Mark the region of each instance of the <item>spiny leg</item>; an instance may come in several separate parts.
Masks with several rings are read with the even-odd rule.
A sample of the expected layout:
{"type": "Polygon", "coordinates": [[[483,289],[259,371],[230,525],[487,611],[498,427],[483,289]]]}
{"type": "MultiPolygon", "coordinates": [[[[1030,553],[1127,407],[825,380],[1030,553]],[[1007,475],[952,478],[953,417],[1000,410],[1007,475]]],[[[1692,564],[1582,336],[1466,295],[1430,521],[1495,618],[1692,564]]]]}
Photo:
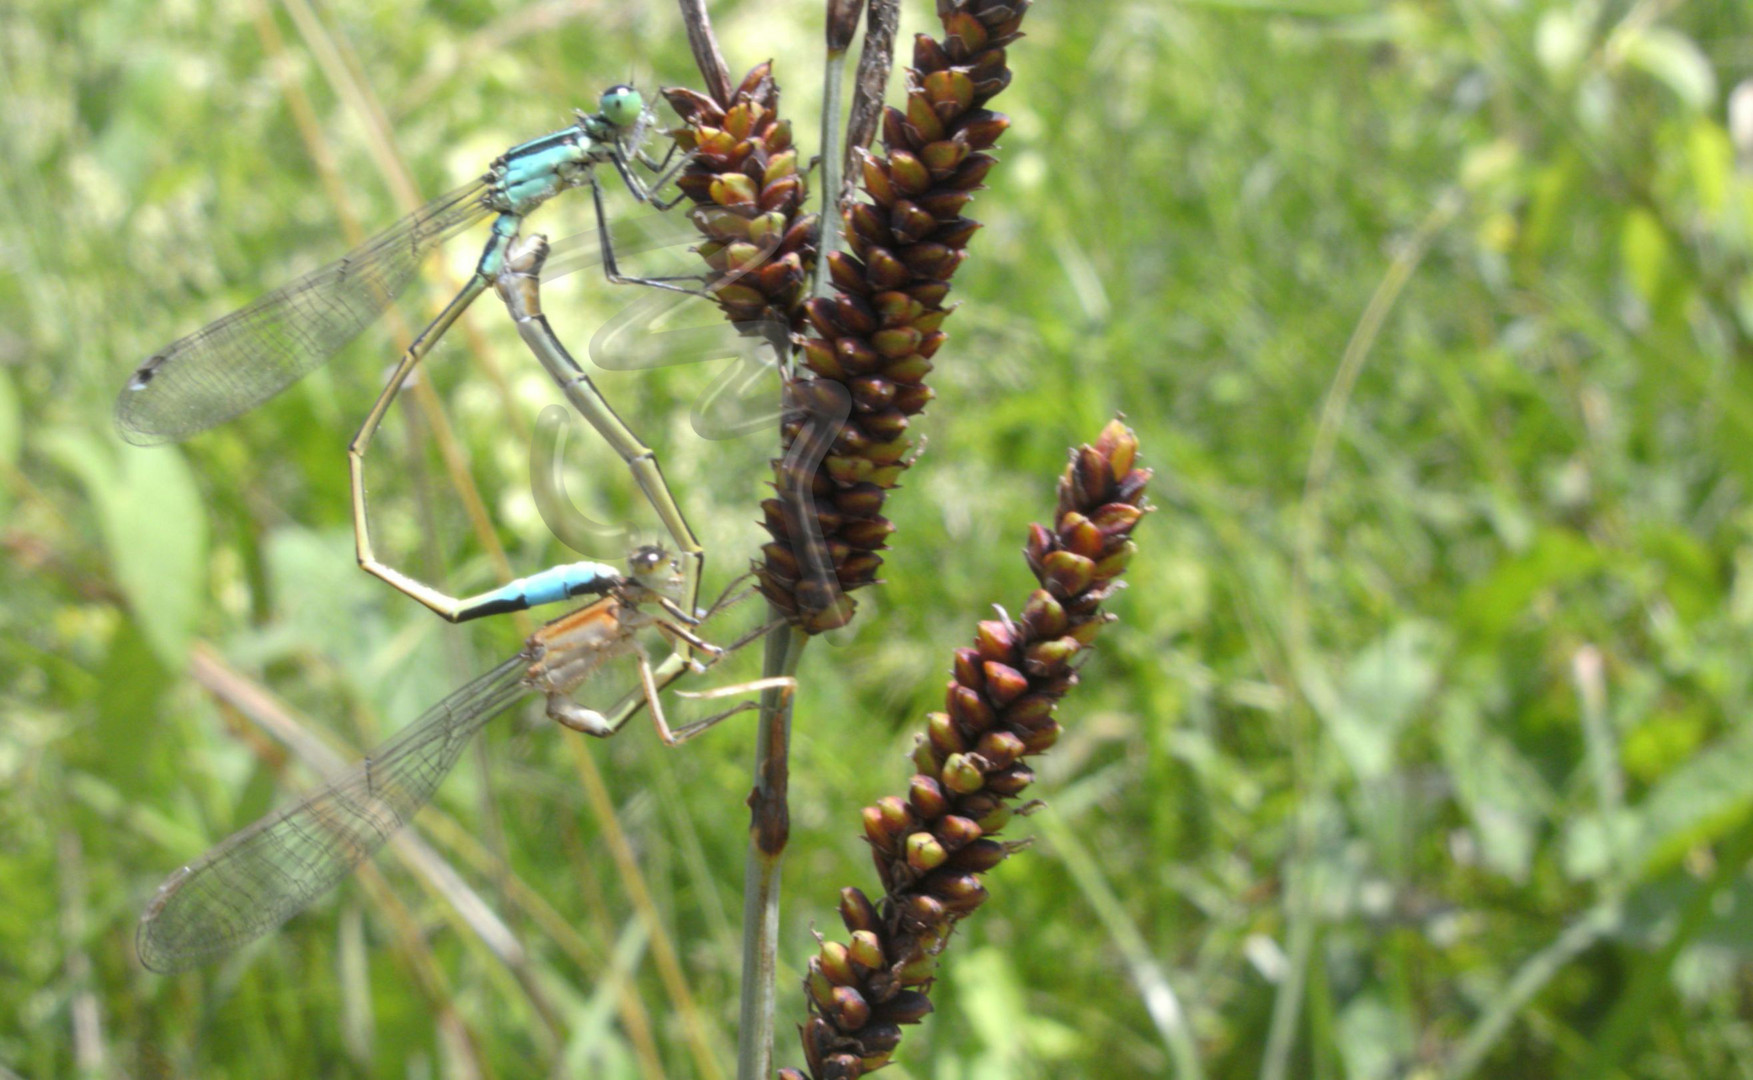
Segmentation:
{"type": "MultiPolygon", "coordinates": [[[[652,277],[634,277],[621,274],[616,261],[612,239],[610,235],[600,185],[594,172],[589,175],[596,217],[600,248],[605,276],[613,284],[638,284],[682,293],[693,296],[703,296],[702,277],[695,275],[683,275],[652,277]],[[691,281],[697,283],[693,288],[676,285],[675,281],[691,281]]],[[[618,156],[613,159],[637,197],[640,191],[633,186],[639,181],[622,165],[618,156]]],[[[674,201],[665,204],[647,197],[642,200],[660,210],[666,210],[675,205],[674,201]]]]}
{"type": "Polygon", "coordinates": [[[654,185],[660,187],[662,183],[668,181],[681,166],[676,170],[666,171],[680,147],[679,143],[672,141],[662,160],[655,160],[641,145],[634,153],[634,158],[647,168],[660,175],[660,181],[654,185]]]}
{"type": "MultiPolygon", "coordinates": [[[[652,720],[661,741],[667,746],[676,746],[698,735],[731,716],[760,707],[757,700],[744,701],[729,709],[672,729],[661,705],[659,685],[643,646],[637,650],[639,672],[645,700],[650,708],[652,720]]],[[[695,692],[677,691],[678,696],[692,699],[709,700],[758,693],[768,689],[780,690],[781,700],[787,700],[796,691],[796,679],[791,677],[770,677],[695,692]]]]}
{"type": "MultiPolygon", "coordinates": [[[[614,284],[640,284],[695,296],[707,297],[706,284],[709,279],[714,288],[733,282],[761,267],[779,246],[783,238],[777,235],[769,235],[751,258],[742,265],[710,279],[700,275],[682,275],[639,277],[623,275],[618,268],[613,240],[608,229],[600,183],[593,170],[589,175],[601,254],[605,275],[614,284]],[[697,287],[685,288],[672,283],[679,281],[696,282],[697,287]]],[[[672,208],[685,196],[680,190],[672,199],[658,199],[654,193],[693,156],[686,157],[649,187],[628,166],[622,155],[618,152],[609,155],[624,183],[637,200],[663,213],[672,208]]]]}
{"type": "Polygon", "coordinates": [[[666,154],[661,163],[654,165],[649,156],[642,148],[635,151],[633,157],[659,174],[648,182],[634,174],[628,165],[628,156],[623,147],[617,147],[610,157],[628,188],[638,201],[649,204],[661,211],[666,211],[681,201],[685,193],[679,191],[668,199],[659,198],[656,194],[693,160],[693,152],[686,154],[680,161],[670,164],[677,146],[672,143],[670,152],[666,154]]]}
{"type": "Polygon", "coordinates": [[[662,690],[678,676],[673,675],[661,680],[654,672],[647,653],[635,638],[629,636],[626,640],[637,661],[638,686],[606,713],[583,705],[573,700],[566,682],[577,683],[577,678],[562,681],[562,688],[550,690],[547,696],[547,715],[567,728],[600,738],[614,736],[638,710],[641,705],[649,707],[661,734],[666,734],[669,730],[663,715],[660,695],[662,690]]]}
{"type": "MultiPolygon", "coordinates": [[[[731,580],[723,589],[720,594],[698,618],[697,622],[708,621],[721,612],[740,603],[758,593],[758,588],[744,584],[755,578],[755,572],[751,569],[731,580]]],[[[734,648],[727,647],[727,651],[734,651],[734,648]]]]}
{"type": "MultiPolygon", "coordinates": [[[[789,675],[759,678],[700,691],[676,691],[677,696],[694,700],[709,700],[741,696],[757,695],[768,690],[778,690],[781,708],[797,690],[797,680],[789,675]]],[[[760,708],[760,699],[752,698],[742,701],[728,709],[689,723],[671,731],[656,712],[653,719],[659,724],[659,735],[667,745],[675,745],[688,740],[732,716],[760,708]]]]}
{"type": "MultiPolygon", "coordinates": [[[[692,666],[694,673],[701,674],[727,656],[731,655],[785,623],[782,617],[748,630],[726,645],[720,646],[709,642],[678,622],[662,619],[652,619],[651,624],[660,634],[673,642],[681,639],[709,657],[705,663],[692,666]]],[[[724,597],[730,594],[728,588],[702,619],[685,619],[689,626],[696,625],[726,606],[724,597]]],[[[753,588],[740,591],[731,601],[735,602],[755,592],[753,588]]],[[[660,601],[670,612],[675,609],[666,601],[660,601]]]]}
{"type": "MultiPolygon", "coordinates": [[[[653,668],[648,653],[636,639],[629,640],[639,666],[639,684],[605,712],[585,708],[563,693],[550,693],[548,714],[565,726],[604,738],[619,731],[642,706],[651,706],[659,736],[668,746],[684,741],[722,720],[756,705],[752,701],[672,730],[660,704],[661,694],[685,674],[702,674],[729,655],[772,630],[779,622],[756,627],[725,647],[714,646],[697,637],[683,627],[664,619],[652,619],[648,624],[672,641],[681,636],[689,637],[707,658],[705,662],[684,660],[685,653],[678,649],[653,668]]],[[[778,688],[787,697],[795,690],[796,680],[790,677],[763,678],[692,693],[679,693],[683,697],[713,699],[778,688]]]]}

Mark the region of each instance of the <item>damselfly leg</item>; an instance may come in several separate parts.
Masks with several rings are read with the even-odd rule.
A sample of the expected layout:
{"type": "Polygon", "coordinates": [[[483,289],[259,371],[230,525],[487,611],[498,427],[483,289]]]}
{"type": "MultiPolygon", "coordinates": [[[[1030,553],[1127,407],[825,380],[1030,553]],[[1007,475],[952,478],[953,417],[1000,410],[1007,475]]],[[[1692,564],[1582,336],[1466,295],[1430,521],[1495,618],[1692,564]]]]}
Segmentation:
{"type": "MultiPolygon", "coordinates": [[[[547,239],[539,234],[511,241],[493,284],[523,340],[569,402],[613,449],[629,470],[687,568],[681,598],[683,612],[694,611],[705,554],[668,485],[655,454],[620,417],[555,334],[541,309],[540,274],[548,253],[547,239]]],[[[532,605],[601,590],[603,565],[589,562],[568,564],[467,599],[451,597],[378,560],[371,541],[364,472],[366,451],[384,416],[419,357],[410,348],[349,448],[357,554],[361,567],[454,622],[511,610],[521,596],[532,605]]],[[[684,637],[676,639],[685,660],[690,648],[684,637]]]]}
{"type": "MultiPolygon", "coordinates": [[[[683,671],[665,676],[645,661],[637,635],[649,629],[690,635],[703,658],[685,670],[705,671],[763,632],[764,627],[722,648],[705,642],[688,616],[675,614],[674,594],[682,573],[660,549],[644,548],[633,553],[629,574],[619,579],[604,597],[539,629],[519,653],[453,693],[355,765],[292,805],[247,827],[167,878],[147,907],[137,931],[137,948],[143,964],[157,972],[179,972],[219,957],[267,933],[310,904],[378,850],[430,800],[471,739],[488,721],[530,693],[546,696],[548,715],[568,726],[603,736],[613,734],[640,705],[649,704],[666,744],[683,741],[738,709],[672,730],[662,720],[661,694],[683,671]],[[611,665],[635,660],[638,684],[630,702],[583,724],[571,696],[611,665]]],[[[790,694],[795,681],[782,677],[703,691],[709,700],[773,688],[790,694]]]]}
{"type": "MultiPolygon", "coordinates": [[[[770,630],[770,626],[760,626],[724,646],[713,645],[691,628],[725,606],[723,598],[700,619],[684,619],[641,611],[637,616],[620,615],[611,625],[593,605],[544,626],[530,641],[552,650],[558,659],[543,665],[536,688],[548,695],[547,715],[566,727],[598,737],[611,737],[643,706],[648,707],[660,740],[670,747],[689,740],[732,715],[758,706],[754,699],[679,727],[671,727],[660,694],[686,671],[702,673],[770,630]],[[630,651],[639,685],[608,712],[594,710],[574,700],[573,693],[582,681],[578,673],[590,665],[598,650],[607,648],[630,651]],[[685,669],[654,670],[649,654],[632,632],[649,626],[676,647],[676,657],[689,647],[706,660],[694,660],[685,669]]],[[[677,695],[696,700],[717,700],[754,695],[772,688],[788,698],[795,689],[795,678],[772,676],[677,695]]]]}
{"type": "MultiPolygon", "coordinates": [[[[366,452],[387,411],[410,374],[463,309],[485,290],[487,267],[496,268],[491,281],[512,316],[521,337],[564,394],[625,463],[688,567],[688,585],[684,593],[685,610],[693,610],[705,555],[665,481],[656,456],[620,418],[555,335],[540,308],[540,273],[549,249],[540,233],[523,239],[515,231],[520,222],[507,215],[495,222],[493,236],[470,283],[406,352],[348,448],[357,555],[361,567],[454,623],[514,609],[521,599],[526,607],[601,590],[601,564],[587,562],[561,565],[468,599],[450,596],[379,560],[371,542],[364,473],[366,452]]],[[[626,278],[617,273],[599,185],[592,171],[589,176],[604,268],[609,280],[677,289],[669,279],[626,278]]],[[[606,157],[617,167],[635,197],[661,210],[675,203],[653,195],[686,161],[679,162],[649,186],[624,164],[628,152],[617,143],[617,150],[606,157]]]]}

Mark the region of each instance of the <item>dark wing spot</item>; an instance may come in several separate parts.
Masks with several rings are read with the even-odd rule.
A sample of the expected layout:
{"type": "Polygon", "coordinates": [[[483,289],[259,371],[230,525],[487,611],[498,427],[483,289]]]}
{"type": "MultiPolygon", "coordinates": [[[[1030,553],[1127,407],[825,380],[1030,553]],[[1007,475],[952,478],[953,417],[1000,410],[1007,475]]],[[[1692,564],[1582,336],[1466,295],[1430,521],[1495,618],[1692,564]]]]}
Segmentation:
{"type": "Polygon", "coordinates": [[[167,354],[157,354],[150,358],[139,367],[130,380],[128,385],[130,390],[144,390],[156,375],[159,368],[167,358],[167,354]]]}

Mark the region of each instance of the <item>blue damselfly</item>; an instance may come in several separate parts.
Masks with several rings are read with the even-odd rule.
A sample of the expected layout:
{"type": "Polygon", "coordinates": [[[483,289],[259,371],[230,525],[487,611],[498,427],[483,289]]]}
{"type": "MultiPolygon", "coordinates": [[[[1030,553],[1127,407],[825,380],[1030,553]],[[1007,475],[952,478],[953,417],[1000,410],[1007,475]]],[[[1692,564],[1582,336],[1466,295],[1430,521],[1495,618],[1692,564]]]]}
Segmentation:
{"type": "Polygon", "coordinates": [[[655,118],[639,92],[623,84],[603,92],[596,114],[579,113],[573,125],[509,149],[479,179],[427,204],[340,259],[297,279],[155,353],[139,366],[117,399],[115,419],[124,438],[141,446],[186,438],[254,408],[319,366],[359,335],[410,284],[424,258],[446,240],[491,217],[490,235],[468,283],[411,342],[348,448],[358,560],[363,568],[453,622],[599,591],[606,567],[594,562],[568,564],[470,598],[451,597],[379,561],[371,546],[363,467],[370,442],[403,383],[454,322],[489,287],[495,288],[511,311],[522,337],[574,405],[623,458],[688,567],[685,606],[693,608],[704,554],[663,477],[654,454],[621,419],[557,339],[539,310],[537,281],[547,249],[543,236],[519,236],[524,220],[550,198],[583,185],[592,190],[604,270],[609,280],[693,293],[677,279],[622,276],[616,264],[595,169],[610,164],[636,199],[662,211],[681,197],[662,198],[657,194],[687,160],[653,159],[643,148],[655,118]],[[655,174],[642,178],[635,164],[655,174]]]}
{"type": "MultiPolygon", "coordinates": [[[[661,739],[671,746],[754,704],[753,700],[672,730],[658,696],[685,671],[700,673],[770,629],[761,626],[721,648],[698,636],[698,625],[745,596],[733,584],[709,611],[690,616],[676,604],[685,575],[663,549],[648,545],[632,552],[629,574],[612,582],[602,598],[541,627],[517,654],[452,693],[350,769],[291,806],[250,825],[169,876],[148,906],[137,931],[137,951],[146,968],[168,974],[211,961],[275,929],[331,888],[376,851],[429,801],[476,731],[530,693],[546,697],[546,716],[573,730],[600,737],[612,736],[641,706],[648,707],[661,739]],[[613,664],[631,661],[637,675],[634,687],[602,711],[580,705],[573,694],[613,664]],[[703,660],[654,668],[638,634],[652,629],[673,643],[684,640],[703,660]]],[[[719,699],[774,689],[787,696],[796,686],[791,677],[771,677],[684,694],[694,698],[719,699]]]]}

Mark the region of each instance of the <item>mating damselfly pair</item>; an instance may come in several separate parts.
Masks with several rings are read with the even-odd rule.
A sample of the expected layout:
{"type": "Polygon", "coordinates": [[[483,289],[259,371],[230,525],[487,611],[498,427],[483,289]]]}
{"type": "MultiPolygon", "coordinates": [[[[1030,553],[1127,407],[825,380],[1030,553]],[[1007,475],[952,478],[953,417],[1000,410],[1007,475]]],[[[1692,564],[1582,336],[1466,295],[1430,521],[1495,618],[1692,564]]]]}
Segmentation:
{"type": "MultiPolygon", "coordinates": [[[[544,237],[520,235],[525,219],[546,201],[571,188],[591,188],[605,274],[612,281],[694,293],[684,279],[627,277],[616,267],[597,168],[611,166],[636,199],[663,211],[676,203],[658,194],[687,160],[655,159],[644,148],[655,114],[632,87],[613,86],[570,127],[512,147],[480,179],[426,205],[337,261],[303,276],[154,354],[139,366],[116,402],[116,422],[129,442],[147,444],[184,439],[255,407],[313,370],[359,335],[411,283],[423,259],[442,242],[491,217],[489,238],[466,285],[411,342],[348,447],[356,550],[361,567],[454,622],[593,595],[596,601],[539,629],[518,654],[447,697],[352,769],[295,804],[241,831],[165,881],[140,923],[140,959],[153,970],[174,971],[217,957],[273,929],[344,877],[424,805],[481,725],[529,693],[544,694],[549,717],[578,731],[606,737],[647,706],[665,743],[678,742],[748,703],[671,731],[658,695],[684,674],[703,672],[761,630],[719,647],[700,635],[702,621],[743,595],[731,589],[705,612],[697,607],[704,552],[683,516],[652,451],[624,423],[555,335],[540,309],[540,275],[549,250],[544,237]],[[404,382],[470,304],[491,287],[505,304],[522,338],[568,399],[620,456],[665,528],[671,545],[635,548],[626,571],[598,562],[566,563],[468,598],[452,597],[378,560],[371,543],[364,479],[365,452],[404,382]],[[573,692],[615,662],[632,663],[638,683],[605,711],[574,702],[573,692]],[[638,635],[654,630],[673,651],[654,665],[638,635]]],[[[790,678],[768,678],[686,695],[711,698],[793,689],[790,678]]]]}

